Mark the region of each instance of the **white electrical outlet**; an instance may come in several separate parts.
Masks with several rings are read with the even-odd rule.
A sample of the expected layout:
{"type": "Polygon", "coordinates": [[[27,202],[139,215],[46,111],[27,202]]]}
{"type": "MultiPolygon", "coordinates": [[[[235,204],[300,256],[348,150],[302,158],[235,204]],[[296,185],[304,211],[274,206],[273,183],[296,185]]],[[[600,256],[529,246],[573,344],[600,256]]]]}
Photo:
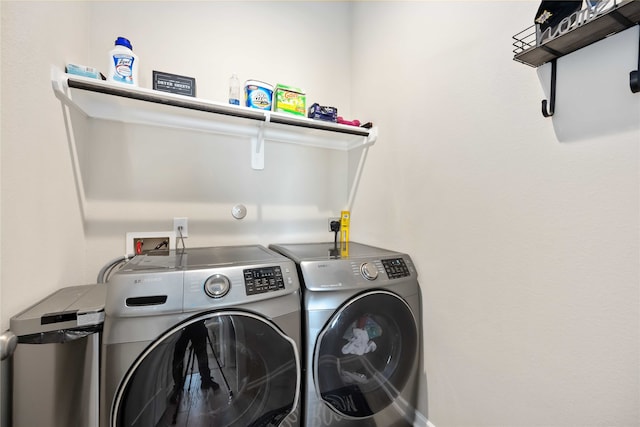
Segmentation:
{"type": "Polygon", "coordinates": [[[174,225],[174,231],[177,238],[183,237],[184,238],[188,237],[188,218],[186,217],[174,217],[173,221],[174,225]]]}

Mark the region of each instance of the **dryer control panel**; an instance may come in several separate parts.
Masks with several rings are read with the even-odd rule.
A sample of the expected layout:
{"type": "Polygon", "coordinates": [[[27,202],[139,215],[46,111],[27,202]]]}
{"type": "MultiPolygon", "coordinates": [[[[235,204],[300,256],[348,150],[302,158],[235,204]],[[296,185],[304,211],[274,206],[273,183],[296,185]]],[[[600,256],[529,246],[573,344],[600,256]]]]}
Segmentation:
{"type": "Polygon", "coordinates": [[[407,277],[411,274],[403,258],[395,258],[393,259],[385,259],[381,260],[383,266],[390,280],[398,278],[407,277]]]}
{"type": "Polygon", "coordinates": [[[380,288],[403,285],[413,281],[417,281],[417,272],[409,255],[399,252],[391,251],[350,241],[348,255],[337,254],[335,250],[335,242],[320,242],[322,243],[279,244],[271,245],[270,248],[288,257],[297,263],[303,284],[307,291],[329,291],[353,289],[360,290],[373,287],[380,288]]]}

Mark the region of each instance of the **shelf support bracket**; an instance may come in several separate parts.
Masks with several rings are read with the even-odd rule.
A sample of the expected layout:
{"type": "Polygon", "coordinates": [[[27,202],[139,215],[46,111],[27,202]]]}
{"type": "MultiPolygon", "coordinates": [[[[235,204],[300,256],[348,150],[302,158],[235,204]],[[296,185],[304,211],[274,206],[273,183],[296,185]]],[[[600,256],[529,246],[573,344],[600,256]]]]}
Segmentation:
{"type": "Polygon", "coordinates": [[[555,107],[556,85],[556,78],[557,58],[554,58],[551,62],[551,75],[550,98],[549,103],[548,103],[546,99],[542,100],[541,108],[543,117],[550,117],[554,115],[555,107]],[[547,109],[547,104],[549,105],[547,109]]]}
{"type": "Polygon", "coordinates": [[[640,24],[638,24],[638,34],[639,38],[638,43],[638,68],[630,72],[630,88],[632,93],[636,93],[640,92],[640,24]]]}
{"type": "Polygon", "coordinates": [[[251,161],[251,165],[252,169],[257,170],[264,170],[264,124],[261,124],[257,135],[251,138],[251,148],[252,152],[251,161]]]}
{"type": "Polygon", "coordinates": [[[266,113],[265,121],[261,123],[258,129],[257,135],[251,138],[251,148],[252,152],[251,157],[251,163],[252,169],[257,170],[264,170],[264,151],[265,147],[264,140],[264,136],[265,128],[270,120],[270,115],[266,113]]]}

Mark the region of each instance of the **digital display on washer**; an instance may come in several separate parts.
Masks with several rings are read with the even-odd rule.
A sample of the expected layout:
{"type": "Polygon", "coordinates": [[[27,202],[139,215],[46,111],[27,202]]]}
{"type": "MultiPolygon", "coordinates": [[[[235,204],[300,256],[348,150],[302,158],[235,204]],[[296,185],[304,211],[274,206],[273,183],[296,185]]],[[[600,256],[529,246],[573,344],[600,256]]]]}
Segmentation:
{"type": "Polygon", "coordinates": [[[251,269],[245,269],[244,272],[245,290],[247,295],[253,295],[267,292],[280,290],[285,288],[282,272],[280,266],[273,266],[251,269]]]}
{"type": "Polygon", "coordinates": [[[401,258],[397,258],[395,259],[389,259],[381,260],[382,263],[389,278],[390,279],[400,278],[410,276],[410,272],[403,259],[401,258]]]}

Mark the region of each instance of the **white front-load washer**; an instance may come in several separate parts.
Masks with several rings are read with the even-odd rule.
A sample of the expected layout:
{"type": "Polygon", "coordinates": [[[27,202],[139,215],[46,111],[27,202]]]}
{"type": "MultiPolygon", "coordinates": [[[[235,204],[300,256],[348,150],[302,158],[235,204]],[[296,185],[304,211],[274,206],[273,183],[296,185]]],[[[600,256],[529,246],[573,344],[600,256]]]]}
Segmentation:
{"type": "Polygon", "coordinates": [[[304,364],[303,399],[303,425],[307,427],[334,426],[373,427],[389,427],[412,426],[415,418],[421,354],[421,296],[416,271],[410,257],[405,254],[356,243],[338,246],[333,243],[310,243],[306,244],[276,244],[269,247],[295,261],[299,270],[303,295],[304,364]]]}
{"type": "Polygon", "coordinates": [[[105,427],[202,426],[300,426],[299,392],[301,380],[300,347],[300,295],[295,263],[261,245],[185,249],[172,251],[167,255],[138,255],[112,275],[107,284],[102,352],[101,426],[105,427]]]}

